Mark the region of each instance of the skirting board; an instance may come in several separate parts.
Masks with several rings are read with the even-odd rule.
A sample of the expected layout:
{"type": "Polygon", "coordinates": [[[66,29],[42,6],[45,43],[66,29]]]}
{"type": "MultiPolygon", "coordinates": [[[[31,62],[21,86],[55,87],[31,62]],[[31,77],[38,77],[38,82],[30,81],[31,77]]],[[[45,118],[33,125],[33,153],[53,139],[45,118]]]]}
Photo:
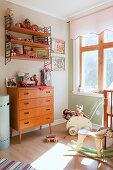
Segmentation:
{"type": "MultiPolygon", "coordinates": [[[[61,118],[63,119],[58,119],[53,122],[55,123],[52,123],[52,126],[59,124],[66,123],[65,119],[61,118]]],[[[113,145],[113,138],[108,138],[107,136],[106,141],[106,146],[109,147],[112,145],[113,145]]],[[[34,130],[38,130],[41,128],[39,127],[36,128],[25,130],[21,133],[23,134],[29,132],[36,131],[34,130]]],[[[98,130],[101,126],[102,125],[94,124],[93,125],[93,129],[94,129],[98,130]]],[[[13,136],[16,136],[20,134],[15,130],[13,130],[13,136]]],[[[44,128],[49,127],[48,123],[47,125],[43,125],[42,128],[44,128]]]]}

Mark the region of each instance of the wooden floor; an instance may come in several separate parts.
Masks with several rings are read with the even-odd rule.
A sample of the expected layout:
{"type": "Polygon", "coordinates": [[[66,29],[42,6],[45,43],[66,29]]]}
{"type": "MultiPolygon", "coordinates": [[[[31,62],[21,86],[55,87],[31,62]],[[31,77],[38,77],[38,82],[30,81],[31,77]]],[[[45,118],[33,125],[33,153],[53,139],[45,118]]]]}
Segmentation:
{"type": "MultiPolygon", "coordinates": [[[[113,169],[113,158],[111,158],[104,160],[97,160],[90,158],[85,157],[80,155],[74,151],[71,151],[71,149],[67,148],[67,143],[71,143],[72,139],[76,141],[77,141],[77,137],[68,135],[68,133],[66,129],[65,124],[59,124],[61,125],[52,126],[52,134],[56,135],[58,139],[58,143],[46,143],[45,138],[49,133],[49,129],[47,128],[43,128],[40,130],[35,131],[27,133],[22,135],[22,142],[23,143],[19,144],[19,138],[20,137],[16,136],[11,139],[11,143],[10,147],[2,151],[0,151],[0,157],[23,162],[29,163],[36,166],[38,170],[97,170],[95,169],[104,170],[108,170],[113,169]]],[[[87,137],[85,140],[84,146],[95,149],[95,144],[92,137],[87,137]]]]}

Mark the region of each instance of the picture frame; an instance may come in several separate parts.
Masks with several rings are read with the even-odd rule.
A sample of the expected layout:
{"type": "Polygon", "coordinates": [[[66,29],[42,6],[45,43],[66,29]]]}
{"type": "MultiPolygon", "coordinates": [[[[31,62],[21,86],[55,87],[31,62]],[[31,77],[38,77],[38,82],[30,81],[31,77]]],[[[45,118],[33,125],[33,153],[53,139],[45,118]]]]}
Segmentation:
{"type": "Polygon", "coordinates": [[[16,77],[6,77],[6,87],[16,87],[17,85],[16,77]]]}
{"type": "Polygon", "coordinates": [[[60,54],[65,54],[65,41],[53,38],[52,39],[52,48],[51,53],[60,54]]]}
{"type": "Polygon", "coordinates": [[[65,58],[63,57],[52,57],[51,60],[51,66],[54,72],[55,71],[65,71],[65,58]]]}

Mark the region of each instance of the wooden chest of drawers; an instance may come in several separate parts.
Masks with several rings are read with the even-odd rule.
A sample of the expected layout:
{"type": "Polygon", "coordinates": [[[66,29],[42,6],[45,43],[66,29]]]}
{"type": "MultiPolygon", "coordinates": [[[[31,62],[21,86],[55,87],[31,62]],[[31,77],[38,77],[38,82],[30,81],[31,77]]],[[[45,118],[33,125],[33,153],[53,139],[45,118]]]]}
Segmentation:
{"type": "Polygon", "coordinates": [[[17,87],[9,87],[8,89],[7,87],[7,92],[10,96],[10,116],[11,132],[12,134],[12,129],[19,131],[19,140],[21,144],[21,134],[22,130],[23,130],[40,126],[47,124],[49,124],[50,130],[50,134],[51,132],[51,124],[54,120],[54,88],[52,87],[46,87],[46,89],[42,91],[37,87],[21,87],[23,88],[17,87]]]}

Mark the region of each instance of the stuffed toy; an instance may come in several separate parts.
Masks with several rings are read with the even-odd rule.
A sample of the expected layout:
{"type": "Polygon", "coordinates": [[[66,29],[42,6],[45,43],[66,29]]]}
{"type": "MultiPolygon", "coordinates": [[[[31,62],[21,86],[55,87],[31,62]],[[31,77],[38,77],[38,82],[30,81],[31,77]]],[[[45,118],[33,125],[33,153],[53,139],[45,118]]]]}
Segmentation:
{"type": "Polygon", "coordinates": [[[67,121],[68,120],[74,115],[72,111],[68,109],[65,109],[63,112],[63,119],[64,117],[67,121]]]}
{"type": "Polygon", "coordinates": [[[84,114],[83,109],[83,105],[76,105],[77,114],[76,112],[77,116],[79,116],[89,118],[84,114]]]}

